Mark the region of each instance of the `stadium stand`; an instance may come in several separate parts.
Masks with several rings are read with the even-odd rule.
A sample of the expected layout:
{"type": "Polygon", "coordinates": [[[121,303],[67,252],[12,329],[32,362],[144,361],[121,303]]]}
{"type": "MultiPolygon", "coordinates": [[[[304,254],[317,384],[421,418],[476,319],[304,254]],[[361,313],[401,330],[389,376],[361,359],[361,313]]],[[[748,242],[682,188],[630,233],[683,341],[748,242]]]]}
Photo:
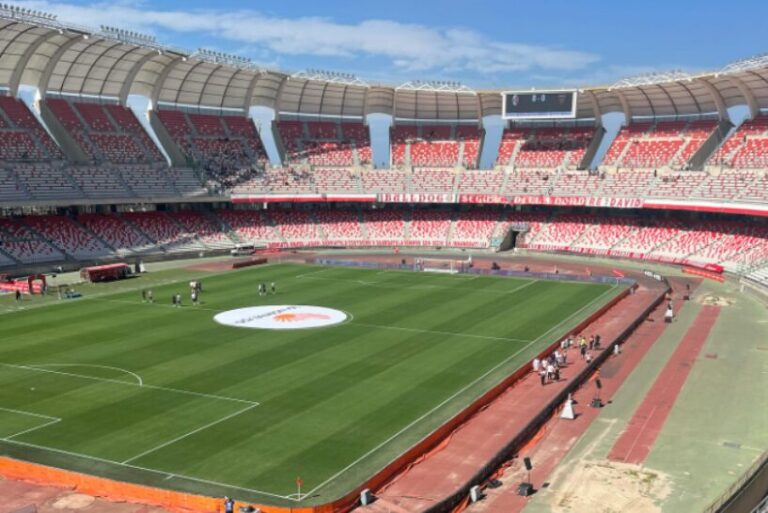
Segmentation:
{"type": "Polygon", "coordinates": [[[481,130],[475,125],[420,125],[396,124],[391,130],[391,153],[393,166],[407,166],[433,168],[453,168],[457,166],[462,166],[468,169],[477,169],[481,141],[481,130]]]}
{"type": "Polygon", "coordinates": [[[187,230],[170,216],[162,212],[128,212],[121,215],[123,219],[135,230],[169,253],[193,251],[205,249],[195,233],[187,230]]]}
{"type": "Polygon", "coordinates": [[[272,221],[267,218],[265,213],[260,211],[248,210],[216,210],[216,215],[233,234],[236,238],[245,243],[268,242],[276,243],[282,241],[276,230],[272,225],[272,221]]]}
{"type": "Polygon", "coordinates": [[[688,121],[660,121],[656,123],[642,122],[633,122],[621,129],[609,148],[603,160],[602,165],[633,169],[650,169],[666,167],[683,168],[690,159],[717,126],[717,121],[713,119],[701,119],[688,121]]]}
{"type": "Polygon", "coordinates": [[[709,165],[721,165],[726,167],[743,168],[763,168],[768,167],[768,115],[758,115],[754,119],[745,121],[708,160],[709,165]]]}
{"type": "Polygon", "coordinates": [[[59,249],[77,259],[86,260],[110,257],[114,255],[114,251],[74,219],[62,216],[27,216],[24,221],[28,226],[44,237],[59,249]]]}
{"type": "Polygon", "coordinates": [[[55,143],[22,100],[0,94],[0,160],[7,161],[34,161],[57,160],[63,159],[63,154],[55,143]]]}
{"type": "Polygon", "coordinates": [[[82,214],[77,219],[83,226],[107,244],[112,247],[119,256],[124,256],[134,254],[158,253],[162,250],[145,236],[115,215],[97,214],[82,214]]]}
{"type": "Polygon", "coordinates": [[[130,109],[114,104],[101,104],[70,101],[62,98],[49,98],[45,102],[53,114],[91,160],[99,162],[110,162],[118,164],[164,162],[163,156],[144,130],[130,109]]]}
{"type": "Polygon", "coordinates": [[[252,121],[244,116],[189,113],[176,110],[162,109],[157,112],[158,119],[182,152],[191,161],[197,163],[209,186],[220,186],[231,188],[247,181],[262,171],[268,159],[260,138],[252,121]]]}
{"type": "Polygon", "coordinates": [[[594,134],[594,129],[590,127],[570,126],[534,126],[514,126],[504,130],[496,161],[497,165],[512,166],[517,168],[536,169],[549,169],[571,167],[575,167],[579,165],[594,134]]]}
{"type": "Polygon", "coordinates": [[[368,127],[360,122],[338,121],[319,121],[281,120],[276,123],[285,153],[284,164],[302,163],[324,167],[341,167],[364,166],[370,164],[372,160],[372,154],[368,127]]]}

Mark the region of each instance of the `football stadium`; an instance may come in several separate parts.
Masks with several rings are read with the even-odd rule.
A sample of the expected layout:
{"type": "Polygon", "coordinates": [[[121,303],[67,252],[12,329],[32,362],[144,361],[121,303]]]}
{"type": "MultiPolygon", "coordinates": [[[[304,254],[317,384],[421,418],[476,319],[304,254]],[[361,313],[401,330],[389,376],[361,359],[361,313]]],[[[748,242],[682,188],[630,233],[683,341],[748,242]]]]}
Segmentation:
{"type": "Polygon", "coordinates": [[[653,71],[601,83],[475,87],[453,80],[369,79],[350,72],[263,65],[239,52],[174,47],[171,31],[135,32],[129,5],[105,7],[118,27],[80,25],[75,4],[53,4],[50,12],[30,4],[0,6],[0,513],[240,513],[638,512],[760,513],[768,503],[768,55],[748,56],[700,71],[653,71]]]}

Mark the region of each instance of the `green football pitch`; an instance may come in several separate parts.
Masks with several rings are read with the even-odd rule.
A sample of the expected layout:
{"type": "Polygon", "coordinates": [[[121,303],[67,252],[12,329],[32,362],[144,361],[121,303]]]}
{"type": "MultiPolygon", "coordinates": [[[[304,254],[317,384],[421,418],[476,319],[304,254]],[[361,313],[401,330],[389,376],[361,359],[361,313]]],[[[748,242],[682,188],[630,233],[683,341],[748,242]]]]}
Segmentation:
{"type": "Polygon", "coordinates": [[[581,283],[283,264],[215,274],[182,270],[164,271],[113,284],[83,286],[84,298],[72,300],[29,300],[19,309],[8,296],[0,299],[0,452],[14,457],[113,478],[210,495],[231,495],[246,500],[271,504],[317,504],[332,501],[360,484],[621,291],[619,286],[581,283]],[[263,305],[311,305],[332,308],[348,314],[345,321],[332,326],[292,330],[254,329],[218,324],[213,316],[225,311],[263,305]],[[201,305],[189,304],[188,281],[203,278],[201,305]],[[260,297],[256,289],[259,282],[276,282],[278,293],[260,297]],[[138,289],[149,286],[154,290],[155,304],[143,303],[138,289]],[[170,296],[181,292],[185,305],[174,309],[170,296]],[[296,495],[296,477],[303,481],[301,501],[296,495]]]}

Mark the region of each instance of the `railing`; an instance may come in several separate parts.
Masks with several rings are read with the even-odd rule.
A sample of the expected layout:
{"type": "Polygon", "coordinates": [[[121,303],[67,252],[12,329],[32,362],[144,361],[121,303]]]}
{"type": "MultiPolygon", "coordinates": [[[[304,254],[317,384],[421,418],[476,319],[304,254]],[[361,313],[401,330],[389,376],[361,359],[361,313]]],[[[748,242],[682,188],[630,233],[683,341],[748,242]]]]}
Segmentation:
{"type": "MultiPolygon", "coordinates": [[[[760,472],[768,469],[768,451],[766,451],[733,483],[716,499],[702,513],[719,513],[724,512],[726,507],[740,496],[755,476],[760,472]]],[[[767,496],[753,511],[759,511],[761,506],[765,509],[767,496]]]]}

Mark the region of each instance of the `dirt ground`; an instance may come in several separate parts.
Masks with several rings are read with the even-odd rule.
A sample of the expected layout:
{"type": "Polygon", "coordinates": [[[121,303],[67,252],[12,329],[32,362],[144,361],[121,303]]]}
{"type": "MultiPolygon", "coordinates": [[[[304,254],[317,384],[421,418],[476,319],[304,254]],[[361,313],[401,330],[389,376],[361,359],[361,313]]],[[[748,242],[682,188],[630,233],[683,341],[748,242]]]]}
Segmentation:
{"type": "Polygon", "coordinates": [[[19,481],[8,480],[0,477],[0,513],[14,513],[27,507],[33,506],[37,508],[37,513],[170,513],[163,509],[150,507],[146,505],[110,502],[64,488],[38,485],[19,481]]]}
{"type": "Polygon", "coordinates": [[[668,477],[656,472],[646,471],[634,465],[629,465],[616,462],[581,460],[574,465],[561,468],[558,473],[565,477],[559,484],[550,501],[550,508],[553,513],[657,513],[661,511],[660,503],[672,492],[668,477]]]}

